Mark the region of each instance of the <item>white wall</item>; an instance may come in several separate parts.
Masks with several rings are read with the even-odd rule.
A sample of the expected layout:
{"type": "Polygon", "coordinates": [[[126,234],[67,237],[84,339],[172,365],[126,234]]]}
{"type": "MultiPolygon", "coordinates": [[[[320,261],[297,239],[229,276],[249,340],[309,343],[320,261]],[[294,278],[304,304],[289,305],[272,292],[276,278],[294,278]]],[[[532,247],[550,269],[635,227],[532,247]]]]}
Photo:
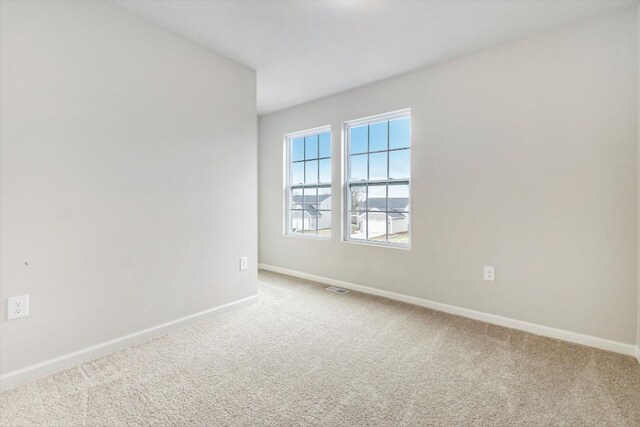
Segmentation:
{"type": "Polygon", "coordinates": [[[256,295],[257,221],[257,137],[255,72],[135,17],[106,2],[1,1],[0,41],[1,259],[0,362],[2,374],[187,315],[256,295]],[[6,297],[23,294],[31,296],[31,317],[6,322],[6,297]],[[239,256],[250,256],[251,271],[238,272],[239,256]]]}
{"type": "MultiPolygon", "coordinates": [[[[266,116],[260,119],[260,263],[271,265],[463,307],[628,344],[636,343],[637,310],[638,146],[638,55],[637,8],[549,32],[266,116]],[[283,200],[283,134],[329,124],[333,133],[333,193],[341,195],[340,138],[342,121],[411,107],[412,111],[412,247],[411,251],[341,242],[339,227],[330,242],[282,236],[283,200]],[[493,284],[482,280],[483,265],[495,265],[497,279],[493,284]]],[[[333,224],[341,224],[341,200],[336,197],[333,202],[333,224]]]]}

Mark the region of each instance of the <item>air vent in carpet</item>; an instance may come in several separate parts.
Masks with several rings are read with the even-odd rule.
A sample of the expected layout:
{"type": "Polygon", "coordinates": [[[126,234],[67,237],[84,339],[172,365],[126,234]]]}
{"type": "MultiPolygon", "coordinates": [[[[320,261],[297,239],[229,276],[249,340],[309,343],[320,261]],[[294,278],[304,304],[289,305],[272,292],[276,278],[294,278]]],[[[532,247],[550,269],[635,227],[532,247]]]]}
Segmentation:
{"type": "Polygon", "coordinates": [[[332,286],[327,288],[326,289],[326,290],[339,294],[345,294],[349,292],[349,290],[332,286]]]}

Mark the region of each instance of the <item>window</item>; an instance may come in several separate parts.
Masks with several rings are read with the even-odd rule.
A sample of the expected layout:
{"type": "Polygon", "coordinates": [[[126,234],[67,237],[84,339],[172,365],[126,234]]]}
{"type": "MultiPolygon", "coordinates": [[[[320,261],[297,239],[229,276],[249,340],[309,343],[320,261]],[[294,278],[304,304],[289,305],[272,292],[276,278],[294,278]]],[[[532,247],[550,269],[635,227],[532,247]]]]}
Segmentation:
{"type": "Polygon", "coordinates": [[[401,111],[345,123],[346,198],[345,239],[349,241],[364,242],[388,246],[409,247],[410,240],[410,110],[401,111]]]}
{"type": "Polygon", "coordinates": [[[304,132],[286,135],[287,169],[286,188],[287,212],[285,229],[287,234],[291,235],[312,236],[329,238],[331,233],[331,137],[329,126],[304,132]]]}

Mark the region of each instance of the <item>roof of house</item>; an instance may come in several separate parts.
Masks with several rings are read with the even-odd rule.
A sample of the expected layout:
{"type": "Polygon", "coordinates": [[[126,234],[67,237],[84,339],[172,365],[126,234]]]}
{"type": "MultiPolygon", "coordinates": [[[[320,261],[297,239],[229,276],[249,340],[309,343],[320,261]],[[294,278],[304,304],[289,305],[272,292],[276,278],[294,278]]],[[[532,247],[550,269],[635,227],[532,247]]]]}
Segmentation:
{"type": "Polygon", "coordinates": [[[307,216],[314,217],[319,216],[317,217],[322,217],[323,215],[330,214],[330,212],[328,211],[319,211],[312,207],[306,207],[308,208],[303,210],[301,209],[294,209],[293,212],[301,212],[303,211],[307,216]]]}
{"type": "MultiPolygon", "coordinates": [[[[306,196],[298,195],[293,195],[292,198],[293,202],[297,204],[303,204],[301,203],[310,204],[316,204],[316,196],[310,195],[304,195],[306,196]]],[[[331,197],[331,195],[323,194],[322,195],[318,195],[318,202],[321,203],[327,199],[331,197]]]]}
{"type": "MultiPolygon", "coordinates": [[[[408,210],[409,204],[409,198],[388,198],[388,207],[389,211],[401,211],[408,210]]],[[[379,210],[383,211],[387,209],[386,202],[387,198],[368,198],[368,210],[379,210]]]]}
{"type": "MultiPolygon", "coordinates": [[[[294,195],[292,198],[292,202],[297,205],[300,205],[309,216],[316,216],[316,212],[320,217],[323,212],[318,212],[317,208],[318,208],[315,196],[294,195]]],[[[388,201],[389,216],[393,218],[402,218],[406,216],[406,213],[396,212],[394,211],[407,211],[409,207],[409,198],[389,198],[388,201]]],[[[368,204],[369,210],[385,211],[387,208],[387,198],[368,198],[368,204]]],[[[322,202],[331,197],[331,195],[318,195],[318,202],[322,203],[322,202]]]]}
{"type": "MultiPolygon", "coordinates": [[[[409,211],[409,198],[388,198],[388,207],[389,211],[388,214],[392,219],[396,219],[403,218],[407,216],[407,212],[398,212],[401,211],[409,211]]],[[[386,198],[368,198],[368,207],[369,211],[385,211],[387,208],[387,203],[386,198]]]]}
{"type": "Polygon", "coordinates": [[[408,215],[407,213],[393,212],[389,212],[388,215],[393,219],[397,219],[404,218],[408,215]]]}
{"type": "MultiPolygon", "coordinates": [[[[291,197],[294,204],[299,205],[303,207],[306,214],[314,217],[317,215],[322,217],[323,213],[317,210],[317,204],[315,196],[309,196],[295,195],[291,197]]],[[[317,202],[321,203],[332,196],[324,194],[322,195],[318,195],[317,202]]]]}

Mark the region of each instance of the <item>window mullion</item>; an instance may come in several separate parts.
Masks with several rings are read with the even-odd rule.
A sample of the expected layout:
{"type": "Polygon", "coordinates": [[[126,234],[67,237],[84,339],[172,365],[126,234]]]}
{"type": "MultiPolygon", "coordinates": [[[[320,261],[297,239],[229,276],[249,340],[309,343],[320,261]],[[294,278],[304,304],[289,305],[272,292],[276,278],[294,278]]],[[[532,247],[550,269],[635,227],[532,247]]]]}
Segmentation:
{"type": "MultiPolygon", "coordinates": [[[[368,220],[369,210],[365,211],[365,240],[369,240],[369,222],[368,220]]],[[[368,205],[368,202],[367,203],[368,205]]]]}
{"type": "Polygon", "coordinates": [[[371,180],[370,179],[370,128],[371,127],[367,126],[367,181],[371,180]]]}
{"type": "Polygon", "coordinates": [[[287,223],[285,224],[287,234],[291,233],[293,228],[293,214],[292,209],[293,205],[292,188],[292,174],[291,167],[292,169],[293,151],[293,140],[290,136],[287,139],[287,152],[288,154],[287,159],[288,163],[287,168],[287,192],[286,215],[285,219],[287,223]]]}
{"type": "Polygon", "coordinates": [[[389,149],[390,139],[390,123],[391,122],[387,121],[387,150],[386,154],[387,160],[387,182],[385,186],[386,193],[385,194],[385,232],[386,230],[385,241],[388,242],[389,240],[389,189],[390,167],[390,153],[389,149]]]}
{"type": "Polygon", "coordinates": [[[367,185],[365,186],[366,196],[366,202],[365,209],[367,213],[365,217],[366,223],[365,222],[366,228],[366,238],[368,241],[369,227],[368,217],[369,205],[369,193],[370,171],[370,127],[371,126],[367,125],[367,185]]]}
{"type": "Polygon", "coordinates": [[[315,234],[318,235],[319,233],[319,195],[320,173],[320,139],[318,135],[316,138],[317,151],[316,155],[317,161],[316,159],[317,167],[317,176],[315,193],[316,197],[315,212],[315,234]]]}
{"type": "Polygon", "coordinates": [[[302,235],[306,234],[305,232],[306,226],[305,228],[306,216],[306,209],[305,205],[306,199],[305,191],[307,182],[306,181],[306,169],[307,165],[306,148],[306,135],[303,139],[303,182],[305,186],[302,191],[302,210],[301,214],[302,218],[302,235]]]}

